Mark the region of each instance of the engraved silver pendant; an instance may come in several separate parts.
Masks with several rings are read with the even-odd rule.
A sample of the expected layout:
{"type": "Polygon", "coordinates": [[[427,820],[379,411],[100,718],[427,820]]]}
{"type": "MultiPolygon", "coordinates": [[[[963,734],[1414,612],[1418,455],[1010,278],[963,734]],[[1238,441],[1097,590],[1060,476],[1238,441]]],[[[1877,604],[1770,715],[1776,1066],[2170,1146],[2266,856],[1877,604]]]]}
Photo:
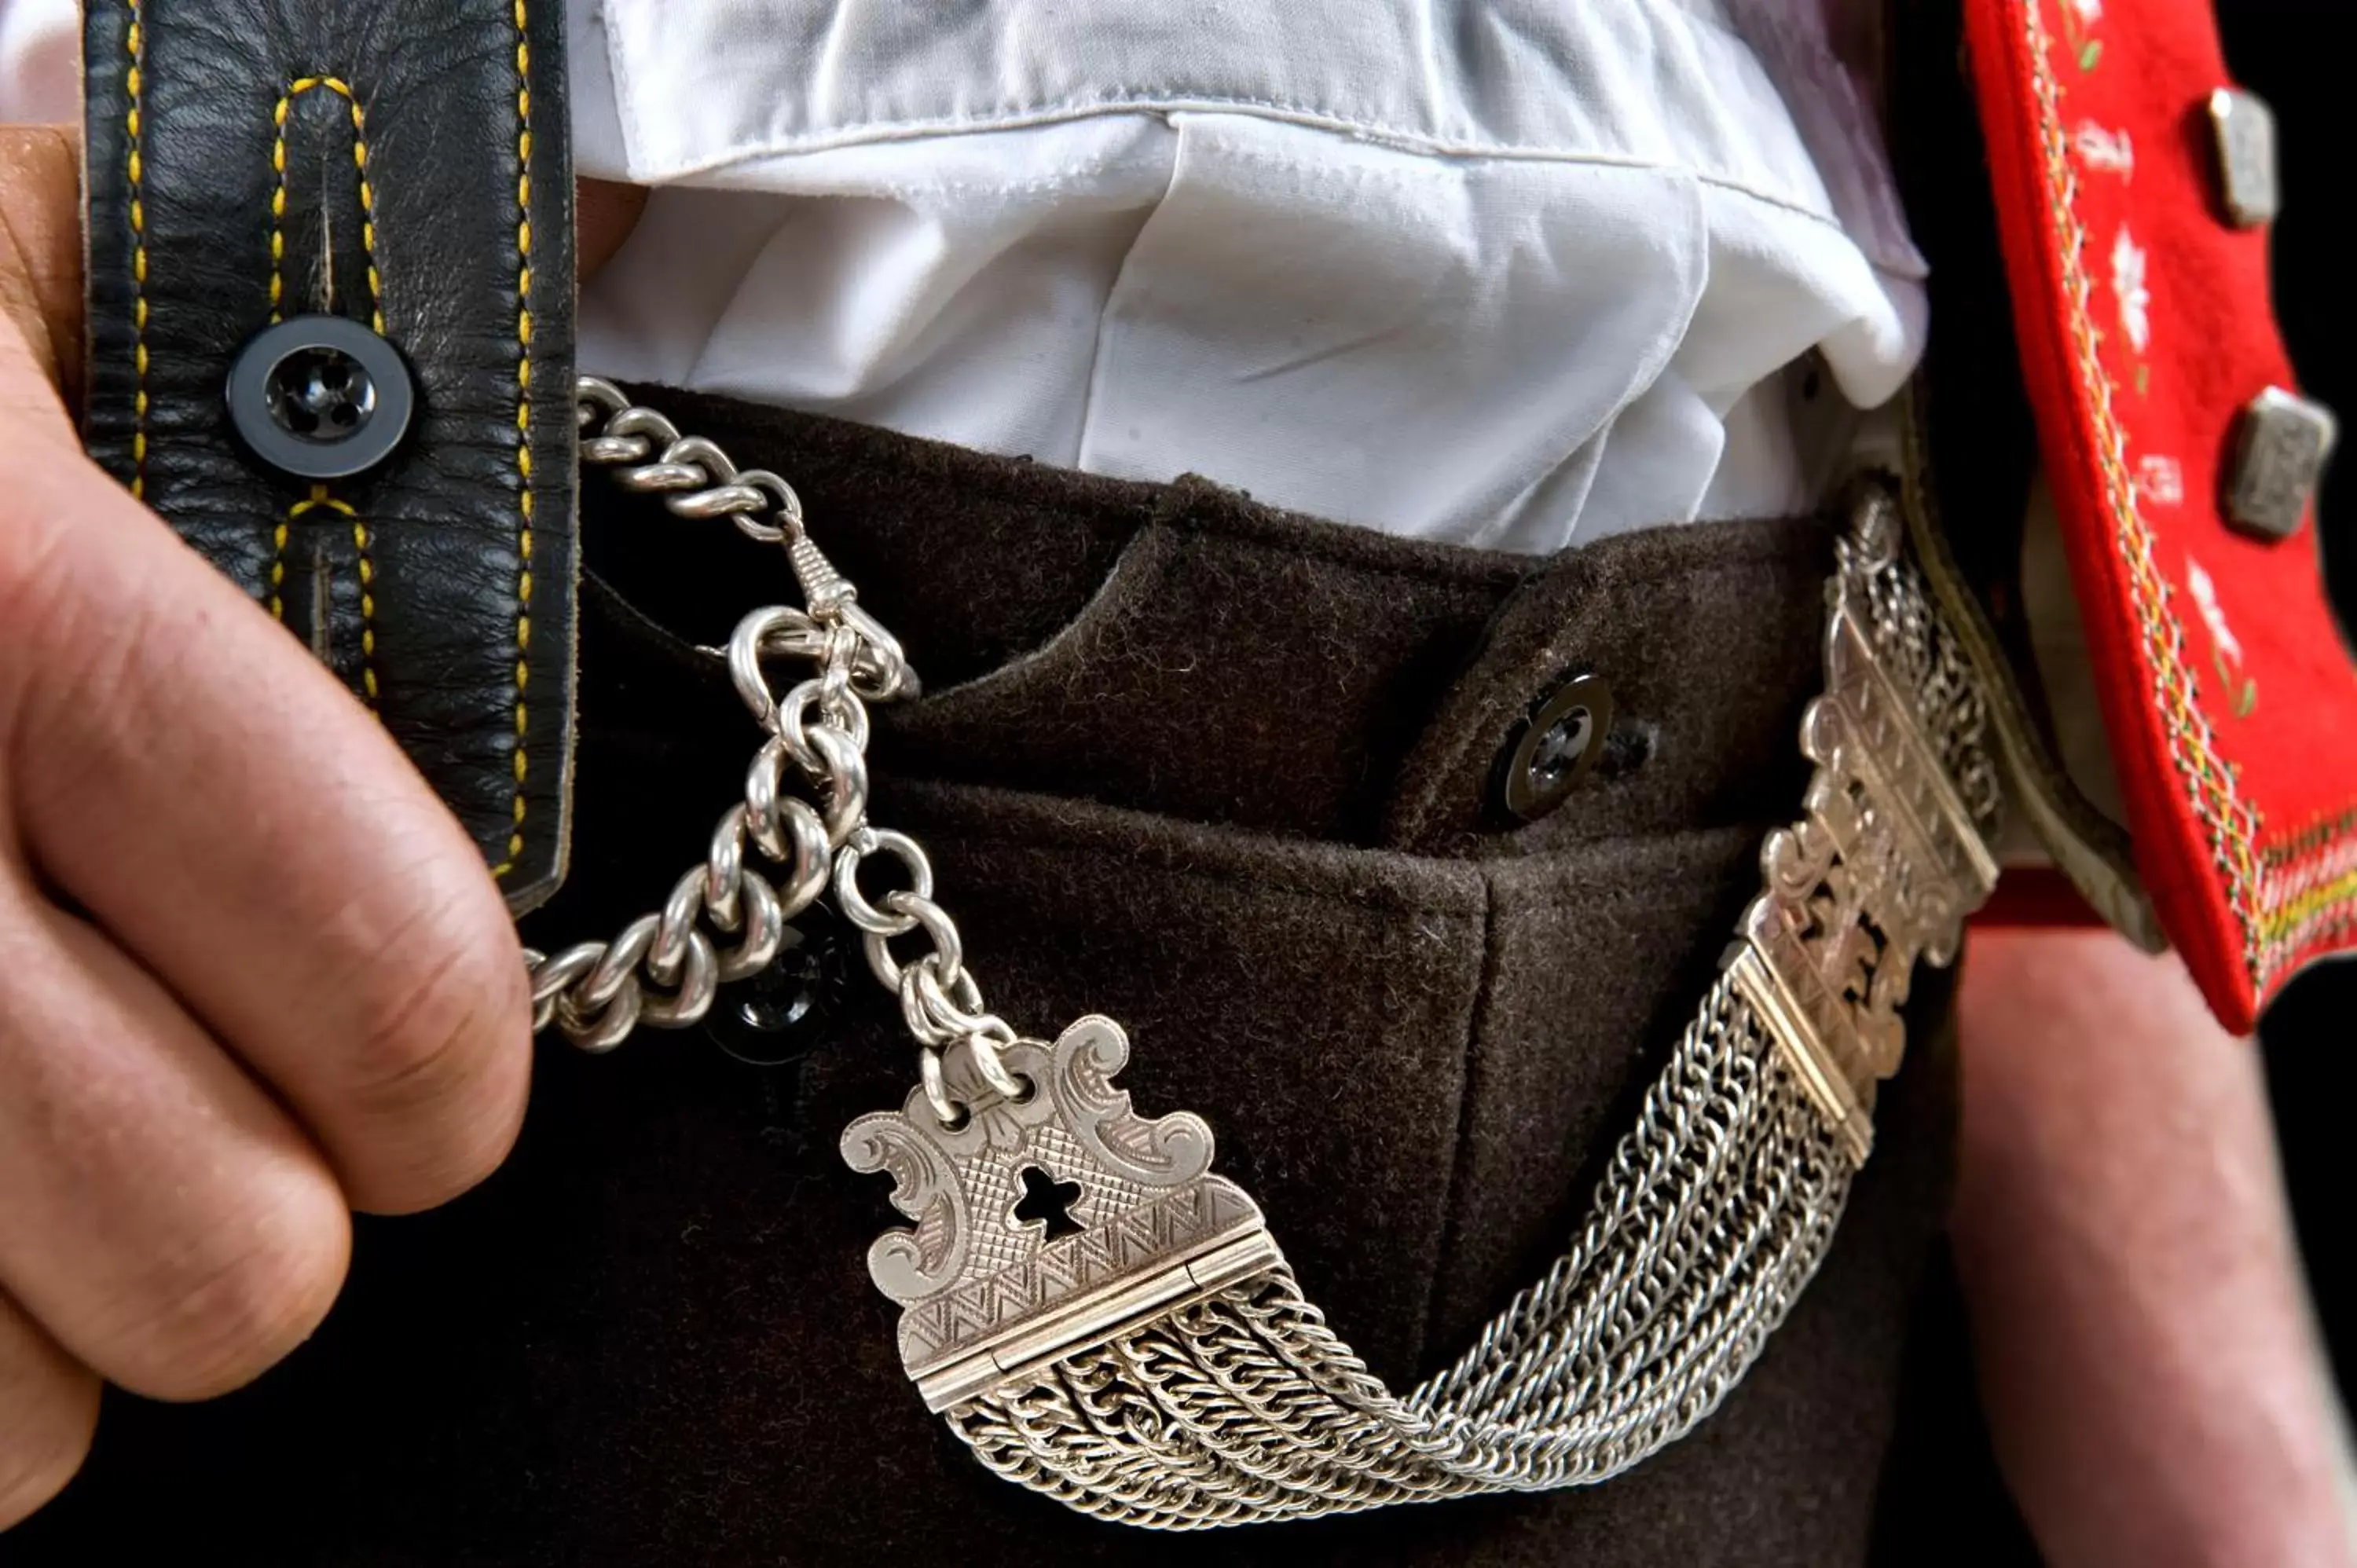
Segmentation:
{"type": "Polygon", "coordinates": [[[867,706],[912,695],[917,682],[899,648],[810,540],[793,489],[587,378],[579,385],[583,456],[688,517],[728,517],[748,536],[785,545],[807,607],[759,609],[740,623],[726,650],[731,678],[765,736],[738,802],[717,821],[705,861],[612,940],[528,956],[537,1017],[590,1049],[610,1048],[639,1025],[683,1027],[709,1011],[718,984],[768,969],[793,917],[829,894],[917,1043],[918,1083],[900,1110],[859,1118],[841,1144],[853,1168],[894,1177],[893,1202],[912,1223],[879,1237],[867,1256],[875,1283],[899,1305],[901,1359],[926,1401],[996,1473],[1095,1517],[1151,1529],[1194,1529],[1322,1515],[1473,1493],[1592,1484],[1624,1471],[1704,1421],[1745,1374],[1824,1258],[1871,1136],[1875,1090],[1904,1052],[1902,1009],[1916,963],[1951,961],[1964,918],[1990,891],[2000,799],[1977,674],[1908,559],[1891,487],[1861,485],[1828,593],[1824,691],[1803,718],[1802,749],[1816,765],[1798,822],[1766,838],[1761,894],[1612,1155],[1563,1255],[1491,1320],[1459,1359],[1402,1396],[1375,1378],[1302,1293],[1251,1197],[1212,1172],[1212,1133],[1192,1113],[1141,1117],[1114,1081],[1130,1048],[1117,1024],[1085,1016],[1050,1045],[1027,1038],[988,1009],[920,844],[867,819],[867,706]],[[899,887],[869,897],[861,867],[879,855],[899,865],[899,887]],[[773,689],[770,667],[791,659],[814,667],[799,685],[773,689]]]}
{"type": "Polygon", "coordinates": [[[1194,1114],[1141,1119],[1114,1082],[1129,1043],[1110,1019],[1082,1018],[1055,1042],[946,1046],[938,1075],[895,1112],[853,1122],[842,1145],[854,1168],[893,1175],[895,1204],[914,1224],[879,1238],[868,1256],[875,1283],[901,1305],[899,1349],[924,1398],[998,1473],[1089,1513],[1138,1526],[1188,1529],[1316,1515],[1484,1491],[1587,1484],[1620,1472],[1694,1426],[1738,1380],[1824,1256],[1855,1170],[1870,1154],[1875,1086],[1900,1065],[1909,984],[1918,961],[1946,964],[1998,870],[1986,844],[2000,803],[1975,680],[1904,554],[1895,502],[1875,488],[1858,503],[1828,596],[1825,690],[1803,717],[1802,749],[1816,764],[1801,820],[1762,844],[1763,882],[1726,962],[1595,1195],[1587,1225],[1555,1269],[1500,1314],[1459,1362],[1403,1398],[1374,1379],[1302,1294],[1252,1199],[1211,1171],[1212,1135],[1194,1114]]]}
{"type": "Polygon", "coordinates": [[[1128,1058],[1128,1038],[1113,1020],[1093,1015],[1071,1025],[1051,1047],[1025,1039],[1000,1051],[1025,1094],[1011,1099],[986,1084],[962,1042],[945,1052],[945,1078],[966,1113],[957,1125],[945,1125],[919,1088],[899,1112],[862,1116],[842,1134],[842,1154],[855,1170],[894,1176],[893,1202],[914,1228],[886,1232],[869,1249],[868,1268],[877,1286],[903,1307],[898,1336],[904,1363],[931,1411],[941,1411],[1283,1261],[1254,1202],[1239,1187],[1211,1172],[1213,1135],[1200,1117],[1183,1112],[1146,1121],[1113,1080],[1128,1058]]]}

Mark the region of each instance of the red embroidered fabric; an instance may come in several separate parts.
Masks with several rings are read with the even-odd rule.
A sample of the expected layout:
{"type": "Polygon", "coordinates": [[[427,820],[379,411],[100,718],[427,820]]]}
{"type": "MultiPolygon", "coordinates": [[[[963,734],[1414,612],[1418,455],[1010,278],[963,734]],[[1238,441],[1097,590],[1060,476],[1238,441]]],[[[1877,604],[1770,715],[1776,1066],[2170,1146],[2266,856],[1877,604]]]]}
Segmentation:
{"type": "Polygon", "coordinates": [[[2208,98],[2228,81],[2208,0],[1968,0],[1967,36],[2024,363],[2140,865],[2162,921],[2224,1025],[2246,1032],[2274,991],[2304,962],[2357,947],[2357,671],[2327,603],[2313,517],[2290,540],[2271,544],[2236,533],[2223,522],[2220,494],[2240,408],[2268,384],[2295,385],[2269,300],[2266,231],[2233,228],[2218,205],[2208,98]]]}

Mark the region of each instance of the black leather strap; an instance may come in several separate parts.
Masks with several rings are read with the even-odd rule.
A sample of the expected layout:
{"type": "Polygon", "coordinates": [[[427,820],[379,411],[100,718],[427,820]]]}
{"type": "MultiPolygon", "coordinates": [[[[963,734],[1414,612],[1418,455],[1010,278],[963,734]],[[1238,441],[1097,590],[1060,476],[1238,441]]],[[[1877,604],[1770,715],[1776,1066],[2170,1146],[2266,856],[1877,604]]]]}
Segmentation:
{"type": "Polygon", "coordinates": [[[308,643],[376,711],[470,831],[518,911],[553,892],[565,864],[572,749],[576,577],[572,186],[563,83],[562,0],[87,0],[86,21],[90,326],[86,438],[91,454],[308,643]],[[414,404],[402,442],[367,473],[326,481],[294,477],[264,461],[233,426],[224,391],[239,351],[277,319],[337,315],[374,329],[398,349],[411,375],[414,404]]]}

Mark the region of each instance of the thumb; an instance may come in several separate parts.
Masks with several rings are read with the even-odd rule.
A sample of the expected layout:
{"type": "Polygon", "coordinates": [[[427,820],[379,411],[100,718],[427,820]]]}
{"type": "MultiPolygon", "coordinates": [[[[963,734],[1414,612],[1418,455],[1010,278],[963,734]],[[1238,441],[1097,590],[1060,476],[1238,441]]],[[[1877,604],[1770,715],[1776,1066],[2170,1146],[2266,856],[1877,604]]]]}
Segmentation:
{"type": "Polygon", "coordinates": [[[66,127],[0,125],[0,413],[23,413],[38,420],[62,420],[65,400],[78,402],[82,312],[78,138],[66,127]]]}

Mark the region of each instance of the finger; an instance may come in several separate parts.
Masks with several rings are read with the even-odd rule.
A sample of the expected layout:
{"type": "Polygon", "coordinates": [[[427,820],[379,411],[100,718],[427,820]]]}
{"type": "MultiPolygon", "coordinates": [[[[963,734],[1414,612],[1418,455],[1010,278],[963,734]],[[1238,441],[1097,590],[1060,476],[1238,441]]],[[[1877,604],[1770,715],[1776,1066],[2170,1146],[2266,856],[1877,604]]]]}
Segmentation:
{"type": "Polygon", "coordinates": [[[59,127],[0,126],[0,417],[14,410],[62,428],[61,391],[70,403],[78,396],[81,310],[81,237],[79,218],[78,148],[72,134],[59,127]]]}
{"type": "Polygon", "coordinates": [[[88,909],[280,1093],[325,1147],[356,1206],[390,1212],[429,1207],[475,1184],[502,1159],[521,1122],[529,1076],[529,1004],[519,947],[503,905],[474,846],[372,716],[269,617],[87,462],[63,456],[24,467],[0,499],[0,748],[11,773],[1,782],[34,865],[88,909]]]}
{"type": "Polygon", "coordinates": [[[76,1473],[88,1451],[97,1419],[101,1385],[96,1376],[75,1362],[5,1296],[0,1296],[0,1532],[21,1521],[53,1498],[76,1473]]]}
{"type": "Polygon", "coordinates": [[[207,1397],[248,1381],[302,1341],[323,1317],[339,1287],[349,1253],[350,1216],[330,1171],[289,1120],[155,983],[91,927],[51,908],[0,892],[0,972],[7,975],[7,1007],[0,1021],[0,1287],[79,1361],[135,1391],[172,1400],[207,1397]]]}

